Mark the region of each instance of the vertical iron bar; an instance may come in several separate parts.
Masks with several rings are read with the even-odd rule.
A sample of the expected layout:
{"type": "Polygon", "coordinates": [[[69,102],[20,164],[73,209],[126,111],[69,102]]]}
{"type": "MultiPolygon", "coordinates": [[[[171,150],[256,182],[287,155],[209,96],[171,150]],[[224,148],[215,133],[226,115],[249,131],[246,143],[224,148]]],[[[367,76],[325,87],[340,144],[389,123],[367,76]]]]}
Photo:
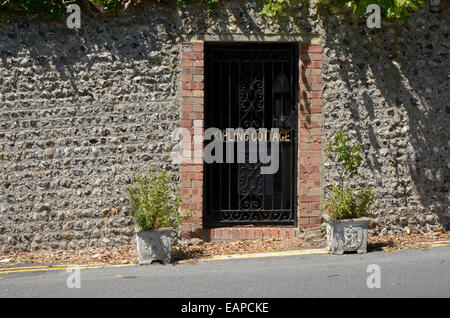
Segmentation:
{"type": "MultiPolygon", "coordinates": [[[[280,202],[281,200],[280,208],[283,209],[284,207],[284,193],[283,193],[285,188],[284,184],[285,180],[285,174],[283,169],[284,165],[284,155],[283,158],[279,158],[279,162],[280,164],[279,169],[281,177],[281,187],[280,191],[281,193],[280,202]]],[[[281,93],[281,117],[284,119],[284,93],[285,92],[281,93]]],[[[284,146],[283,142],[280,141],[280,145],[279,150],[281,156],[284,152],[284,146]]],[[[281,58],[281,73],[284,74],[283,60],[281,58]]],[[[284,128],[284,120],[283,123],[280,128],[284,128]]]]}
{"type": "Polygon", "coordinates": [[[294,163],[293,165],[294,160],[293,155],[294,151],[293,142],[293,129],[292,124],[293,121],[291,117],[293,110],[292,108],[295,98],[293,98],[294,91],[293,82],[293,64],[292,66],[293,58],[293,53],[291,48],[290,52],[289,65],[289,69],[291,70],[290,77],[290,88],[291,86],[290,93],[290,108],[289,106],[290,112],[290,125],[291,137],[289,142],[290,152],[290,171],[291,175],[289,183],[289,189],[290,195],[289,204],[290,214],[292,218],[292,209],[293,189],[293,185],[292,187],[293,180],[295,176],[294,171],[294,163]]]}
{"type": "MultiPolygon", "coordinates": [[[[225,128],[230,128],[231,116],[231,110],[230,112],[231,106],[230,108],[231,98],[231,59],[227,62],[228,72],[228,110],[228,119],[227,123],[228,123],[225,128]]],[[[227,163],[228,177],[228,210],[231,210],[231,170],[231,163],[227,163]]]]}
{"type": "MultiPolygon", "coordinates": [[[[219,63],[219,104],[219,121],[218,126],[222,129],[222,106],[223,101],[222,94],[223,90],[222,89],[222,60],[220,60],[219,63]]],[[[223,164],[217,163],[219,172],[219,186],[218,184],[219,192],[219,210],[223,210],[222,203],[222,192],[223,188],[222,183],[222,176],[223,164]]],[[[221,146],[223,147],[223,143],[221,146]]]]}
{"type": "MultiPolygon", "coordinates": [[[[212,82],[213,84],[213,78],[212,74],[214,73],[213,67],[214,63],[212,57],[210,60],[210,73],[211,73],[209,77],[209,96],[208,115],[210,122],[208,123],[208,127],[213,121],[212,113],[211,110],[214,100],[212,82]]],[[[215,223],[216,219],[213,206],[213,193],[214,193],[211,188],[211,187],[213,183],[213,170],[212,163],[210,163],[209,165],[208,163],[208,168],[210,183],[208,189],[209,194],[208,196],[210,201],[209,204],[210,210],[209,212],[211,220],[211,223],[215,223]]]]}
{"type": "MultiPolygon", "coordinates": [[[[236,95],[237,101],[238,122],[238,126],[239,128],[241,122],[240,105],[239,100],[240,102],[240,88],[241,90],[240,83],[241,62],[241,60],[239,57],[237,64],[238,64],[237,77],[238,77],[237,84],[237,97],[236,95]]],[[[240,201],[241,203],[240,174],[240,163],[237,163],[237,172],[238,192],[238,200],[237,209],[241,211],[241,206],[240,201]]]]}
{"type": "MultiPolygon", "coordinates": [[[[208,108],[210,95],[208,93],[209,89],[207,80],[209,77],[209,65],[207,57],[208,51],[206,46],[204,50],[205,52],[205,88],[204,86],[205,91],[205,95],[204,116],[204,124],[206,128],[209,118],[208,108]]],[[[208,226],[210,222],[209,221],[208,209],[209,203],[209,193],[206,188],[206,180],[208,176],[207,168],[205,162],[202,163],[204,172],[203,179],[203,192],[205,195],[205,200],[202,211],[206,222],[203,224],[205,227],[205,223],[208,226]]],[[[191,151],[191,158],[193,154],[191,151]]]]}
{"type": "Polygon", "coordinates": [[[291,211],[293,220],[298,222],[297,217],[298,202],[297,198],[298,184],[298,144],[299,140],[298,133],[298,115],[299,107],[298,107],[300,95],[300,76],[299,72],[300,63],[299,65],[300,57],[300,52],[299,47],[300,46],[296,45],[294,51],[294,63],[295,67],[294,72],[294,78],[295,82],[293,82],[294,100],[293,106],[294,110],[294,122],[292,142],[293,152],[294,177],[292,193],[293,198],[291,211]]]}
{"type": "MultiPolygon", "coordinates": [[[[272,108],[272,125],[271,129],[272,131],[274,127],[275,111],[275,101],[274,82],[274,62],[272,59],[271,64],[272,68],[271,77],[271,96],[272,102],[271,100],[272,108]]],[[[274,204],[276,188],[275,187],[275,174],[272,174],[272,184],[271,205],[272,210],[274,210],[274,204]]],[[[270,134],[269,137],[270,139],[270,134]]]]}
{"type": "MultiPolygon", "coordinates": [[[[263,102],[262,112],[263,110],[262,121],[262,127],[266,128],[265,119],[266,108],[265,93],[266,92],[265,88],[265,63],[263,58],[261,59],[262,69],[262,76],[263,90],[262,94],[263,98],[262,102],[263,102]]],[[[265,182],[266,176],[263,176],[263,183],[262,188],[263,186],[262,199],[262,210],[264,210],[265,204],[265,197],[266,199],[265,192],[265,182]]],[[[266,151],[268,148],[266,143],[266,145],[266,151]]]]}

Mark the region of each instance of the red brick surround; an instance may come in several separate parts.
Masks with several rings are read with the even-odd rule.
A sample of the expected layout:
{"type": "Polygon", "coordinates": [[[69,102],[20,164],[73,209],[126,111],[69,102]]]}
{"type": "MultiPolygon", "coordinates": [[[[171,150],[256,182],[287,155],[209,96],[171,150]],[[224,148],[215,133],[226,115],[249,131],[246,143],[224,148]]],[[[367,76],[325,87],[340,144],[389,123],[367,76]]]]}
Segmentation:
{"type": "Polygon", "coordinates": [[[270,238],[282,239],[294,238],[296,234],[296,227],[223,227],[221,228],[216,228],[207,230],[208,239],[213,240],[224,240],[247,239],[270,238]]]}
{"type": "Polygon", "coordinates": [[[301,44],[300,49],[300,93],[298,119],[298,185],[297,189],[298,193],[298,224],[299,228],[311,228],[319,226],[321,223],[320,203],[321,199],[321,162],[322,108],[322,81],[321,77],[322,61],[322,47],[319,45],[311,45],[301,44]]]}
{"type": "MultiPolygon", "coordinates": [[[[204,79],[204,42],[187,42],[182,44],[182,127],[193,136],[192,142],[187,139],[183,140],[183,160],[181,171],[182,211],[190,210],[192,217],[182,222],[181,229],[183,238],[196,237],[213,240],[250,239],[268,237],[283,238],[291,238],[295,236],[297,227],[234,227],[203,230],[202,210],[203,206],[203,149],[204,79]]],[[[305,229],[317,227],[321,224],[320,208],[321,194],[321,150],[322,94],[321,71],[322,49],[320,45],[301,44],[300,49],[299,74],[300,84],[298,123],[298,182],[297,186],[298,196],[298,228],[305,229]]]]}
{"type": "Polygon", "coordinates": [[[204,47],[203,42],[194,42],[190,43],[183,43],[182,56],[182,128],[187,129],[194,140],[182,140],[183,154],[183,159],[181,169],[181,177],[182,199],[181,210],[190,212],[191,218],[182,222],[181,229],[183,237],[203,237],[203,232],[202,212],[203,202],[203,143],[202,139],[203,133],[204,97],[204,47]]]}

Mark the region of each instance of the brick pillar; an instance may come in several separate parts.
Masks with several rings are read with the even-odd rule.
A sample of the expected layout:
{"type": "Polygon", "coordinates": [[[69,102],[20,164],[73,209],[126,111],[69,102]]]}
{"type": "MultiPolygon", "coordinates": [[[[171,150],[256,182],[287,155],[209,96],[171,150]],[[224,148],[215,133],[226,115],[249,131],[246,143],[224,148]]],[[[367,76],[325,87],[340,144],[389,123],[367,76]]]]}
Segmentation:
{"type": "Polygon", "coordinates": [[[322,81],[321,77],[322,61],[322,45],[304,44],[300,46],[300,92],[298,122],[298,213],[298,220],[299,228],[311,228],[318,227],[321,223],[320,201],[321,201],[321,147],[322,123],[322,81]]]}
{"type": "Polygon", "coordinates": [[[204,47],[203,42],[188,42],[182,44],[182,138],[183,156],[181,170],[181,187],[182,199],[181,208],[184,214],[189,213],[193,217],[181,223],[182,238],[202,237],[203,219],[202,221],[203,198],[203,141],[204,109],[204,47]]]}

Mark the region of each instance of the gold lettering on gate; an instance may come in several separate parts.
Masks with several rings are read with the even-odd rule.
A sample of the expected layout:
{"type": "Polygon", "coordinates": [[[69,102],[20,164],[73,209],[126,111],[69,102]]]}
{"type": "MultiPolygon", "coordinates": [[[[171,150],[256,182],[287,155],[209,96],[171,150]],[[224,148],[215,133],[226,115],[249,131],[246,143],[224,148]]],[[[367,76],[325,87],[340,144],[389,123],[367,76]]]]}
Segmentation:
{"type": "MultiPolygon", "coordinates": [[[[277,142],[283,141],[287,142],[291,141],[291,130],[283,130],[278,132],[274,131],[253,131],[249,134],[247,131],[239,130],[229,134],[226,132],[222,132],[223,136],[223,140],[230,141],[244,141],[265,142],[270,141],[268,142],[279,141],[277,142]]],[[[217,139],[220,136],[216,136],[217,139]]]]}

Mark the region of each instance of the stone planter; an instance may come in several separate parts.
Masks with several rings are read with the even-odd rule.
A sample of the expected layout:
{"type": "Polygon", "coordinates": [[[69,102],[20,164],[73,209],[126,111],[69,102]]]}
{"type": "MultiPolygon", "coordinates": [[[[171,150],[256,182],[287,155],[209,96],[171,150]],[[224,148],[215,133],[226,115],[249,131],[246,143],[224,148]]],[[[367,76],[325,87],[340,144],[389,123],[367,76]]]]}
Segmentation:
{"type": "Polygon", "coordinates": [[[139,258],[139,264],[150,264],[154,261],[160,261],[167,265],[171,259],[171,234],[173,230],[172,228],[161,228],[159,229],[150,230],[144,231],[140,231],[136,232],[137,247],[139,258]]]}
{"type": "Polygon", "coordinates": [[[345,252],[353,252],[355,251],[359,254],[367,252],[368,225],[371,219],[367,217],[353,219],[335,220],[326,214],[323,217],[327,224],[326,229],[327,245],[327,249],[336,255],[341,255],[345,252]]]}

